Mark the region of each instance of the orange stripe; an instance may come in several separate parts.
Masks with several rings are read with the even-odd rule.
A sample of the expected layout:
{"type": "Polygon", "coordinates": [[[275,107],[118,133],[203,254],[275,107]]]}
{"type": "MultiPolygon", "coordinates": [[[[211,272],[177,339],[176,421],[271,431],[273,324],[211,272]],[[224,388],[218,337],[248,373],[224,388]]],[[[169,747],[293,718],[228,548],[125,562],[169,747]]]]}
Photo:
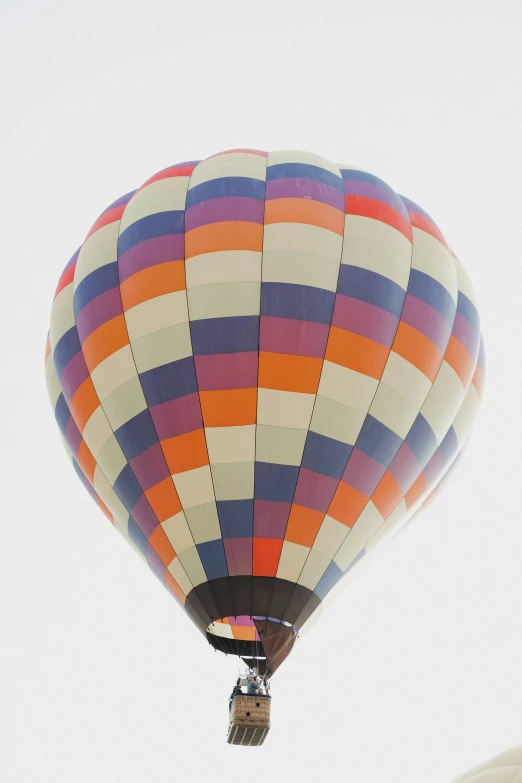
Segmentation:
{"type": "Polygon", "coordinates": [[[253,549],[253,576],[275,576],[278,567],[283,541],[279,539],[259,538],[254,538],[253,549]]]}
{"type": "Polygon", "coordinates": [[[82,440],[79,447],[77,461],[92,486],[94,483],[94,474],[97,463],[84,440],[82,440]]]}
{"type": "Polygon", "coordinates": [[[309,509],[296,504],[292,504],[286,531],[285,536],[285,540],[311,548],[324,518],[324,513],[309,509]]]}
{"type": "Polygon", "coordinates": [[[176,555],[174,550],[161,525],[159,525],[149,537],[149,543],[158,555],[165,566],[168,566],[172,562],[176,555]]]}
{"type": "Polygon", "coordinates": [[[186,596],[174,578],[173,578],[171,573],[168,570],[165,574],[164,580],[167,586],[181,603],[184,605],[186,601],[186,596]]]}
{"type": "Polygon", "coordinates": [[[254,641],[256,634],[256,628],[251,626],[250,627],[246,626],[231,625],[234,638],[239,640],[248,641],[254,641]]]}
{"type": "Polygon", "coordinates": [[[478,392],[479,396],[482,396],[484,390],[485,384],[485,373],[478,363],[475,368],[475,372],[473,376],[472,382],[478,392]]]}
{"type": "Polygon", "coordinates": [[[98,504],[101,509],[110,522],[110,523],[114,525],[114,520],[112,515],[109,509],[104,503],[98,495],[97,500],[98,504]]]}
{"type": "Polygon", "coordinates": [[[127,330],[124,317],[123,315],[119,315],[99,327],[83,342],[82,349],[88,369],[91,372],[105,359],[129,343],[127,330]]]}
{"type": "Polygon", "coordinates": [[[452,335],[449,341],[444,358],[455,371],[458,375],[464,387],[467,389],[473,376],[474,366],[473,361],[468,351],[460,341],[452,335]]]}
{"type": "Polygon", "coordinates": [[[331,231],[343,236],[344,232],[344,214],[339,210],[327,204],[309,199],[299,198],[279,198],[265,201],[264,224],[281,223],[300,223],[317,226],[331,231]]]}
{"type": "Polygon", "coordinates": [[[138,272],[125,280],[120,287],[123,306],[124,310],[128,310],[134,306],[161,295],[186,289],[184,260],[176,260],[152,266],[138,272]]]}
{"type": "Polygon", "coordinates": [[[100,405],[99,399],[90,377],[88,377],[77,389],[71,401],[70,408],[73,418],[80,432],[82,432],[87,422],[91,416],[100,405]]]}
{"type": "Polygon", "coordinates": [[[224,250],[246,250],[261,251],[263,243],[263,226],[255,223],[240,221],[223,221],[195,228],[185,234],[185,257],[187,258],[201,254],[224,250]]]}
{"type": "Polygon", "coordinates": [[[385,520],[389,516],[403,497],[403,492],[390,472],[386,471],[384,475],[371,498],[372,501],[385,520]]]}
{"type": "Polygon", "coordinates": [[[178,495],[171,477],[170,476],[144,492],[150,505],[159,521],[162,522],[180,512],[182,508],[178,495]]]}
{"type": "Polygon", "coordinates": [[[400,322],[392,348],[394,352],[400,355],[416,367],[432,381],[434,381],[442,362],[442,355],[438,348],[430,340],[415,329],[404,322],[400,322]]]}
{"type": "Polygon", "coordinates": [[[259,375],[258,386],[264,388],[307,393],[316,393],[319,383],[323,361],[322,359],[296,355],[259,352],[259,375]]]}
{"type": "Polygon", "coordinates": [[[164,453],[167,464],[171,474],[176,474],[201,467],[209,463],[205,436],[203,428],[191,432],[161,441],[162,449],[164,453]]]}
{"type": "Polygon", "coordinates": [[[370,339],[332,326],[330,330],[325,359],[377,379],[381,378],[389,353],[389,348],[370,339]]]}
{"type": "Polygon", "coordinates": [[[233,426],[252,424],[256,423],[257,409],[257,388],[210,391],[200,391],[199,394],[204,423],[206,427],[233,426]]]}
{"type": "Polygon", "coordinates": [[[357,490],[341,481],[337,488],[328,510],[328,515],[345,525],[351,528],[357,520],[368,502],[368,498],[357,490]]]}

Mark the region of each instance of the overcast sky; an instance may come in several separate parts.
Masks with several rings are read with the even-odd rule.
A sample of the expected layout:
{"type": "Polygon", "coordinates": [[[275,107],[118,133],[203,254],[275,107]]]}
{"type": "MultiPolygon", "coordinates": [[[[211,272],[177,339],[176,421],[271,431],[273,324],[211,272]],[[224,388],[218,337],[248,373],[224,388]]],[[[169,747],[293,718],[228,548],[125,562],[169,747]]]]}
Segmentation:
{"type": "Polygon", "coordinates": [[[521,291],[522,181],[522,5],[519,0],[473,1],[366,0],[165,1],[107,0],[0,0],[0,94],[2,337],[2,546],[0,550],[0,778],[3,783],[137,783],[325,780],[335,777],[351,783],[446,783],[458,773],[522,739],[521,291]],[[371,171],[429,211],[472,276],[480,304],[486,341],[488,380],[485,400],[464,462],[438,501],[370,562],[302,641],[273,680],[273,727],[263,749],[242,749],[226,745],[227,698],[237,671],[237,661],[214,652],[168,594],[107,522],[82,487],[63,452],[44,386],[43,355],[52,297],[59,274],[101,210],[163,167],[235,147],[309,150],[371,171]]]}

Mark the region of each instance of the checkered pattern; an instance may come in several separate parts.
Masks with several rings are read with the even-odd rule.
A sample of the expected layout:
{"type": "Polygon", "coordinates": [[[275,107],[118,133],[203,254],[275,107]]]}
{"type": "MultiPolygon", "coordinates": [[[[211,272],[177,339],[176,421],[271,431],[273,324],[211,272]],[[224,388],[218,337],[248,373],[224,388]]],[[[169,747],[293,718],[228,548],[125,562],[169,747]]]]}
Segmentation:
{"type": "MultiPolygon", "coordinates": [[[[429,215],[374,175],[306,153],[232,150],[202,161],[172,165],[117,201],[102,214],[62,273],[54,300],[46,356],[48,388],[55,415],[77,474],[103,511],[183,605],[195,607],[206,589],[235,577],[250,577],[289,585],[287,606],[296,590],[311,596],[309,612],[300,613],[301,624],[313,617],[333,588],[339,589],[363,555],[391,535],[431,496],[466,444],[484,384],[484,355],[474,294],[468,276],[429,215]]],[[[207,630],[222,637],[256,641],[256,630],[246,613],[224,616],[217,609],[207,630]]],[[[282,609],[277,620],[301,625],[282,609]]]]}

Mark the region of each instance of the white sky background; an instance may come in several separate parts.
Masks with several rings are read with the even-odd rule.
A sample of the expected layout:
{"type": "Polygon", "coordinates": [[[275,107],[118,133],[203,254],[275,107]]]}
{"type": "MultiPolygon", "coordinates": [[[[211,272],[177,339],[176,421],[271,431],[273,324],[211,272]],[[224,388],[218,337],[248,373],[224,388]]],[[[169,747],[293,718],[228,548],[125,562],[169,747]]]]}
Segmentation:
{"type": "Polygon", "coordinates": [[[282,781],[342,779],[351,783],[447,783],[457,773],[522,739],[521,307],[522,155],[522,4],[517,0],[480,1],[353,0],[228,0],[68,1],[0,0],[1,309],[2,359],[2,529],[0,553],[0,778],[3,783],[128,783],[282,781]],[[303,640],[273,681],[273,728],[263,749],[226,746],[227,702],[238,660],[214,653],[181,610],[106,521],[82,487],[63,452],[44,387],[43,354],[52,296],[59,274],[101,210],[162,167],[237,146],[305,149],[372,171],[430,212],[471,274],[481,304],[487,351],[488,381],[485,401],[465,461],[440,499],[372,561],[303,640]]]}

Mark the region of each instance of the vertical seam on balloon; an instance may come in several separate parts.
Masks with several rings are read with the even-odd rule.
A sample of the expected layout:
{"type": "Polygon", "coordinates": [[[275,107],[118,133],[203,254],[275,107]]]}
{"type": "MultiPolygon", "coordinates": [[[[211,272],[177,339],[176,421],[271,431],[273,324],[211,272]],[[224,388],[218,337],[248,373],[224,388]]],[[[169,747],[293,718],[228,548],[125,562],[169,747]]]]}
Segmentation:
{"type": "MultiPolygon", "coordinates": [[[[198,391],[198,397],[200,404],[201,415],[209,468],[213,488],[214,500],[220,533],[223,551],[223,555],[227,568],[227,579],[229,587],[232,607],[234,612],[234,617],[236,617],[235,610],[235,606],[230,574],[228,572],[228,565],[224,545],[224,541],[216,495],[212,466],[209,453],[206,435],[206,427],[201,402],[197,371],[196,370],[195,356],[193,355],[196,384],[198,391]]],[[[187,282],[186,284],[186,292],[188,320],[191,343],[192,347],[192,341],[190,311],[187,282]]],[[[207,583],[217,609],[221,613],[221,609],[211,586],[211,581],[207,576],[207,583]]],[[[190,189],[190,184],[195,171],[200,164],[206,161],[200,161],[195,167],[190,176],[186,194],[186,200],[190,189]]],[[[185,221],[183,234],[184,240],[184,248],[186,245],[186,240],[185,221]]],[[[185,263],[185,280],[186,278],[186,253],[184,249],[185,263]]],[[[220,620],[225,618],[216,618],[220,620]]]]}
{"type": "MultiPolygon", "coordinates": [[[[121,221],[129,204],[132,202],[132,198],[131,198],[125,208],[118,222],[118,235],[116,243],[116,267],[118,278],[118,292],[122,308],[122,312],[124,317],[125,328],[127,333],[128,342],[138,381],[147,406],[146,408],[156,435],[157,441],[160,447],[163,458],[172,482],[174,483],[158,433],[150,411],[149,405],[146,399],[134,355],[132,343],[128,330],[126,318],[126,312],[123,303],[121,292],[121,284],[119,262],[119,245],[121,221]]],[[[188,580],[192,585],[193,590],[195,588],[180,559],[177,551],[175,557],[179,560],[179,564],[186,575],[188,580]]],[[[162,527],[155,511],[148,503],[158,522],[158,526],[162,527]]],[[[195,547],[195,542],[189,525],[185,517],[190,533],[195,547]]],[[[142,495],[146,497],[145,493],[142,489],[142,495]]],[[[136,476],[136,478],[141,490],[141,486],[136,476]]],[[[128,461],[129,467],[132,469],[128,461]]],[[[167,565],[165,570],[168,570],[167,565]]],[[[188,598],[188,593],[185,597],[188,598]]],[[[139,192],[139,188],[138,190],[134,192],[139,192]]],[[[182,508],[184,516],[184,509],[182,508]]],[[[166,584],[163,579],[162,581],[166,584]]]]}
{"type": "MultiPolygon", "coordinates": [[[[303,450],[301,458],[295,486],[290,505],[289,513],[285,528],[279,561],[281,557],[292,507],[295,497],[305,449],[312,421],[316,403],[325,360],[329,336],[334,314],[336,299],[336,295],[341,268],[344,247],[345,225],[345,207],[343,206],[344,215],[343,218],[343,231],[339,256],[339,266],[336,287],[333,293],[333,302],[328,334],[325,344],[321,369],[317,389],[315,393],[303,450]]],[[[295,582],[288,600],[282,613],[281,622],[282,622],[287,611],[295,594],[299,579],[309,557],[309,552],[295,582]]],[[[344,203],[345,198],[344,193],[344,183],[339,165],[335,164],[339,172],[339,177],[343,186],[342,194],[344,203]]],[[[305,607],[312,596],[310,594],[305,603],[305,607]]]]}
{"type": "Polygon", "coordinates": [[[256,388],[256,415],[254,445],[254,482],[252,504],[252,534],[251,557],[251,608],[250,615],[252,620],[254,597],[254,553],[255,531],[255,513],[256,491],[257,438],[259,398],[259,382],[260,348],[261,315],[262,303],[263,279],[264,242],[265,228],[266,197],[268,158],[268,153],[266,158],[265,169],[263,212],[263,221],[262,226],[263,230],[260,261],[259,300],[258,333],[257,367],[256,388]]]}

